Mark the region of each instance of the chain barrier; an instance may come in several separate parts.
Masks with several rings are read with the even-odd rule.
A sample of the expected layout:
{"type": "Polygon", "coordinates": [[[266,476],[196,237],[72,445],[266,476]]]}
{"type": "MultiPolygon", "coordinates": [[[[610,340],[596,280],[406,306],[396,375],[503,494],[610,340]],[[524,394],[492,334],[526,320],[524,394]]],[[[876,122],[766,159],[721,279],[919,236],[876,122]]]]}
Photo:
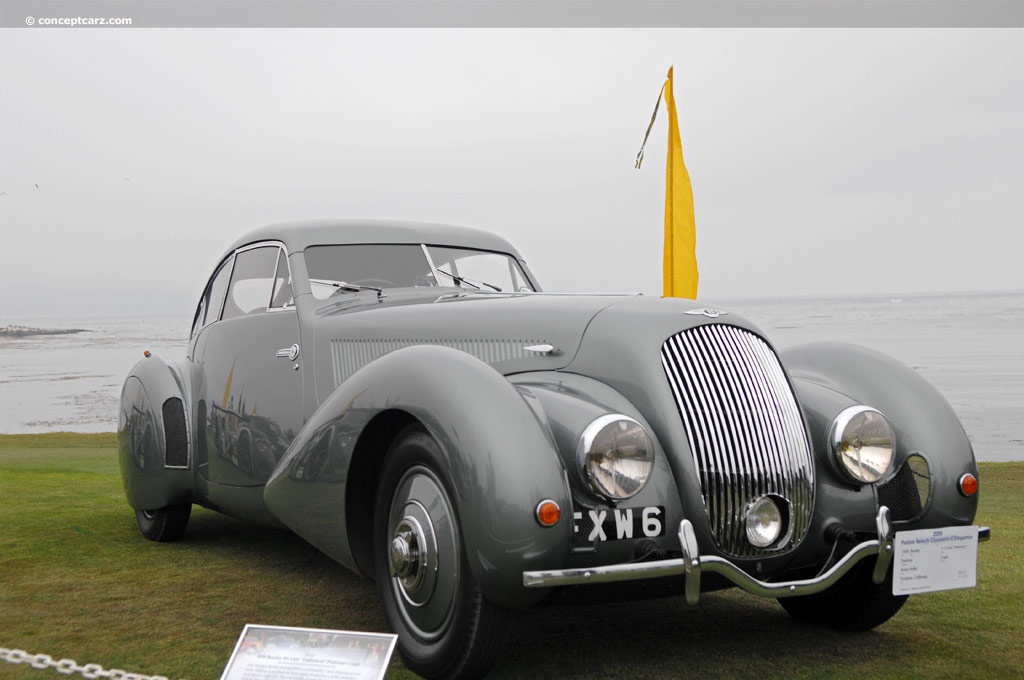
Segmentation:
{"type": "Polygon", "coordinates": [[[165,676],[154,675],[150,676],[116,669],[106,670],[98,664],[79,665],[76,661],[69,659],[54,660],[51,656],[44,654],[30,654],[24,650],[0,648],[0,659],[11,664],[28,664],[31,668],[38,669],[52,668],[62,675],[69,675],[79,673],[88,680],[106,679],[119,680],[170,680],[165,676]]]}

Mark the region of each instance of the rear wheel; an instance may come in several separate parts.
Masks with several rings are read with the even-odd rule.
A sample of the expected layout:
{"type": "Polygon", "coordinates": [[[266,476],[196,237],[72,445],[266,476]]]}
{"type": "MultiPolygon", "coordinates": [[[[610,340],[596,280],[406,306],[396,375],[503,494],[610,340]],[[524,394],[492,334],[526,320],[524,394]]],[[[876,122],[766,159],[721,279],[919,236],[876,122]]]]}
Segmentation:
{"type": "Polygon", "coordinates": [[[419,426],[411,426],[403,431],[387,455],[379,482],[374,521],[375,578],[389,625],[398,635],[398,649],[407,667],[427,678],[470,678],[483,676],[493,665],[507,635],[510,613],[486,600],[475,582],[466,559],[460,525],[451,499],[450,486],[436,441],[419,426]]]}
{"type": "Polygon", "coordinates": [[[872,629],[887,621],[898,612],[908,599],[907,595],[897,596],[892,594],[892,569],[882,584],[875,584],[872,579],[873,563],[865,559],[859,564],[843,579],[829,590],[812,595],[778,599],[779,603],[790,615],[799,620],[842,631],[862,631],[872,629]]]}
{"type": "Polygon", "coordinates": [[[184,534],[190,517],[192,506],[189,502],[184,504],[174,505],[154,510],[136,510],[136,517],[140,531],[144,537],[150,540],[160,542],[171,542],[180,540],[184,534]]]}

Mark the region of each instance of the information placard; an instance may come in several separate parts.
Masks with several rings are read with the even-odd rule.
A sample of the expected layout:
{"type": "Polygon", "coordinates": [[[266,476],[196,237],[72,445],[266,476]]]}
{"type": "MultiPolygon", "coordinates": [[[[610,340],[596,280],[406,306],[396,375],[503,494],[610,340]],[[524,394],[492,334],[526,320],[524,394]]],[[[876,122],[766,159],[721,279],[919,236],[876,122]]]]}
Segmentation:
{"type": "Polygon", "coordinates": [[[895,536],[893,595],[902,595],[972,587],[976,586],[977,566],[978,526],[968,526],[898,532],[895,536]]]}
{"type": "Polygon", "coordinates": [[[246,624],[220,680],[383,680],[397,639],[397,635],[246,624]]]}

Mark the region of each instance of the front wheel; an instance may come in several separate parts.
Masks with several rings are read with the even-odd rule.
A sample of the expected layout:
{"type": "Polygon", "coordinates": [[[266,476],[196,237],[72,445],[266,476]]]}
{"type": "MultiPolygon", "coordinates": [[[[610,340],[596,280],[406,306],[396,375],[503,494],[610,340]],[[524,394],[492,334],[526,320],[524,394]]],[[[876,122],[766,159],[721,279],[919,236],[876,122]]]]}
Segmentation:
{"type": "Polygon", "coordinates": [[[906,595],[898,596],[892,594],[892,568],[882,584],[875,584],[872,579],[873,563],[868,559],[858,565],[845,577],[830,589],[813,595],[778,599],[781,606],[795,619],[842,631],[862,631],[874,628],[887,621],[898,612],[908,599],[906,595]]]}
{"type": "Polygon", "coordinates": [[[136,510],[136,517],[139,530],[145,538],[158,542],[172,542],[180,540],[184,534],[190,517],[192,506],[190,502],[166,507],[154,510],[136,510]]]}
{"type": "Polygon", "coordinates": [[[374,518],[375,577],[388,623],[398,637],[398,649],[408,668],[427,678],[471,678],[484,676],[494,664],[506,638],[510,621],[510,613],[486,600],[473,578],[466,557],[461,532],[438,444],[419,426],[409,426],[400,435],[386,457],[379,483],[374,518]]]}

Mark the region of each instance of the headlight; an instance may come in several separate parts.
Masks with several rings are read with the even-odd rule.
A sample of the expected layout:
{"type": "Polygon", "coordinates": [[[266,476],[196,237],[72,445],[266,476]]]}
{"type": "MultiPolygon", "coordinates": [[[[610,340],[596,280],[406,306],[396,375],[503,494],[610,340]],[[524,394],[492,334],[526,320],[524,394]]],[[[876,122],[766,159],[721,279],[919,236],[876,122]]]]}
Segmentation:
{"type": "Polygon", "coordinates": [[[598,495],[615,500],[626,499],[638,493],[645,485],[653,468],[654,452],[652,440],[642,425],[630,417],[619,414],[609,414],[595,419],[583,430],[577,449],[578,460],[583,478],[598,495]]]}
{"type": "Polygon", "coordinates": [[[892,466],[895,450],[895,439],[894,432],[889,422],[878,410],[865,406],[853,406],[842,411],[833,422],[831,434],[831,446],[840,471],[854,483],[863,484],[873,483],[885,476],[892,466]]]}

